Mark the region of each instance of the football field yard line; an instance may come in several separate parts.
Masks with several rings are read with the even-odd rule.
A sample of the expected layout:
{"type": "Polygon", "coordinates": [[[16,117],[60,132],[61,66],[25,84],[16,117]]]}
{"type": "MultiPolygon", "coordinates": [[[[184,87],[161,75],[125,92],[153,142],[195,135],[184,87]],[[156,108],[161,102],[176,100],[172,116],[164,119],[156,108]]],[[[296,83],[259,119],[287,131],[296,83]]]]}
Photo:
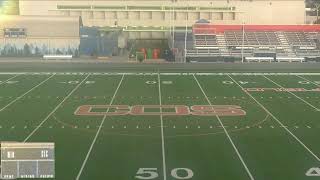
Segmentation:
{"type": "Polygon", "coordinates": [[[320,84],[318,84],[306,78],[299,75],[296,75],[296,76],[309,82],[313,84],[318,87],[320,87],[320,84]]]}
{"type": "Polygon", "coordinates": [[[16,77],[20,75],[21,74],[16,74],[15,76],[11,77],[8,79],[0,83],[0,85],[1,85],[7,82],[16,77]]]}
{"type": "MultiPolygon", "coordinates": [[[[254,180],[254,178],[246,164],[241,155],[238,149],[235,145],[227,130],[226,129],[219,116],[216,115],[216,117],[218,120],[225,133],[231,144],[242,164],[251,180],[254,180]]],[[[196,82],[203,94],[207,101],[210,106],[212,105],[212,104],[202,87],[199,82],[195,75],[193,73],[193,76],[196,82]]]]}
{"type": "MultiPolygon", "coordinates": [[[[163,121],[162,108],[160,107],[160,113],[161,127],[161,136],[162,152],[163,169],[163,179],[166,180],[166,159],[165,150],[164,133],[164,126],[163,121]]],[[[158,80],[159,102],[159,103],[161,107],[162,103],[161,86],[160,74],[158,72],[158,80]]]]}
{"type": "Polygon", "coordinates": [[[281,88],[285,89],[285,92],[287,92],[294,96],[298,99],[300,100],[309,106],[317,111],[320,111],[320,109],[314,106],[302,98],[298,96],[292,92],[291,92],[287,90],[282,86],[271,79],[267,77],[264,75],[262,76],[274,84],[281,88]]]}
{"type": "MultiPolygon", "coordinates": [[[[107,116],[108,115],[104,115],[104,116],[99,126],[98,131],[97,131],[93,140],[88,151],[84,160],[81,167],[79,172],[76,178],[76,180],[79,180],[81,176],[86,164],[88,160],[95,143],[100,133],[101,129],[102,128],[107,116]]],[[[112,105],[118,91],[121,85],[124,78],[125,74],[123,74],[119,83],[118,84],[118,85],[113,95],[113,96],[110,101],[109,105],[112,105]]],[[[109,108],[105,111],[108,112],[109,112],[109,108]]]]}
{"type": "Polygon", "coordinates": [[[284,125],[280,120],[276,117],[265,107],[248,92],[236,81],[229,75],[228,76],[233,82],[239,86],[244,93],[245,93],[252,99],[267,113],[279,124],[295,139],[296,139],[296,141],[308,151],[317,161],[320,161],[320,158],[307,147],[299,138],[295,135],[285,126],[284,125]]]}
{"type": "Polygon", "coordinates": [[[35,89],[40,86],[47,81],[52,78],[55,74],[52,74],[51,76],[46,79],[35,86],[33,87],[29,90],[23,94],[16,98],[12,101],[10,102],[6,105],[0,109],[0,112],[4,110],[12,104],[17,101],[23,97],[27,94],[34,90],[35,89]]]}
{"type": "Polygon", "coordinates": [[[42,125],[50,118],[52,114],[54,114],[61,105],[76,91],[90,75],[90,74],[86,76],[72,91],[57,105],[46,117],[47,118],[44,118],[42,122],[37,126],[36,127],[24,140],[23,142],[29,141],[28,140],[42,125]]]}

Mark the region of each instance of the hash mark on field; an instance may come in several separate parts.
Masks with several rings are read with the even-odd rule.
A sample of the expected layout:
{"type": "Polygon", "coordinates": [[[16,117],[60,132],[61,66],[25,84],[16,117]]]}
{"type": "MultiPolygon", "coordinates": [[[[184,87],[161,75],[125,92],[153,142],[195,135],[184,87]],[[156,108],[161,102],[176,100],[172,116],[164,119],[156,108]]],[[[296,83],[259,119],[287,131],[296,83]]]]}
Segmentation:
{"type": "MultiPolygon", "coordinates": [[[[276,117],[255,98],[247,91],[236,81],[229,75],[228,76],[233,82],[239,86],[239,88],[253,100],[267,113],[280,125],[283,126],[285,125],[276,117]]],[[[302,146],[318,161],[320,161],[320,158],[309,149],[298,137],[291,132],[288,128],[284,127],[284,128],[287,132],[288,133],[302,146]]]]}

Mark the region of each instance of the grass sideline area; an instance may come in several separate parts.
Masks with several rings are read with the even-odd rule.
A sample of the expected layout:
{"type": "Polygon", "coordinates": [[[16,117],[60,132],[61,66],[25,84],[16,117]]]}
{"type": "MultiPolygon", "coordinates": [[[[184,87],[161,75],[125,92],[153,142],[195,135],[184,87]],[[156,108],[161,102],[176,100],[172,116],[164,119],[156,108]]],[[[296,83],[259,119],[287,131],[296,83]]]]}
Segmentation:
{"type": "MultiPolygon", "coordinates": [[[[173,180],[178,179],[206,180],[210,179],[229,180],[262,180],[266,179],[279,180],[314,180],[320,178],[320,148],[319,139],[320,121],[320,73],[249,73],[234,72],[230,73],[181,73],[157,72],[151,73],[129,72],[123,73],[101,72],[92,73],[84,72],[29,72],[17,71],[11,72],[0,72],[0,141],[56,142],[56,179],[62,180],[79,179],[83,180],[100,179],[126,180],[139,179],[173,180]],[[91,109],[85,109],[84,105],[91,105],[91,109]],[[105,105],[98,108],[93,105],[105,105]],[[124,110],[124,114],[115,113],[124,110]],[[160,109],[159,105],[167,106],[160,109]],[[142,109],[138,105],[145,105],[142,109]]],[[[2,65],[1,70],[6,69],[2,65]]]]}
{"type": "Polygon", "coordinates": [[[62,61],[43,61],[37,60],[24,62],[24,60],[19,58],[7,60],[5,59],[0,60],[0,72],[320,72],[320,63],[161,63],[155,64],[141,63],[115,63],[86,60],[76,61],[72,60],[62,61]]]}

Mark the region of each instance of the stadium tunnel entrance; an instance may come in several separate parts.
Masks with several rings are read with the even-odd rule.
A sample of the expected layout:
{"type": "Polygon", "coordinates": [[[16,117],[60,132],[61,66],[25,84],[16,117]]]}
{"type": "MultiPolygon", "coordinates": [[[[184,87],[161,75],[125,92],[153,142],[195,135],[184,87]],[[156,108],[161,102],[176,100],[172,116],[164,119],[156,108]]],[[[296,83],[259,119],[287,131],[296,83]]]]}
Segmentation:
{"type": "Polygon", "coordinates": [[[139,31],[127,31],[122,28],[110,28],[88,27],[80,27],[80,55],[84,56],[97,57],[108,57],[115,56],[122,57],[135,58],[137,53],[143,53],[145,59],[160,59],[173,60],[171,51],[169,47],[168,38],[166,38],[165,32],[139,31]]]}

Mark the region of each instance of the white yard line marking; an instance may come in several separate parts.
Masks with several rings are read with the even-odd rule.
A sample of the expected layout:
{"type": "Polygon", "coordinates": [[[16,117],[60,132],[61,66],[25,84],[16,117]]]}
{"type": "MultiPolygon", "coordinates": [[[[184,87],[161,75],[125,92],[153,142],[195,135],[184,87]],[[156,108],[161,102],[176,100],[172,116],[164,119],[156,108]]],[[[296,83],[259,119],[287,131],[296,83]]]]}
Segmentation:
{"type": "MultiPolygon", "coordinates": [[[[106,76],[114,75],[118,76],[119,75],[139,75],[137,76],[144,75],[151,75],[153,76],[158,74],[159,73],[147,73],[149,72],[141,73],[134,73],[109,72],[89,72],[91,73],[85,72],[0,72],[0,75],[13,75],[17,74],[24,75],[49,75],[53,74],[62,75],[87,75],[89,74],[93,76],[108,75],[106,76]]],[[[243,76],[243,75],[247,76],[262,75],[280,75],[284,76],[297,75],[308,75],[315,76],[320,75],[320,73],[299,73],[295,72],[291,73],[283,73],[279,72],[271,73],[251,73],[239,72],[219,73],[204,73],[184,72],[173,72],[165,73],[167,72],[163,72],[159,74],[161,75],[172,75],[183,76],[196,75],[207,76],[212,75],[217,76],[232,75],[236,76],[239,75],[243,76]]]]}
{"type": "MultiPolygon", "coordinates": [[[[161,126],[161,139],[162,143],[161,141],[162,147],[162,156],[163,172],[163,179],[166,180],[167,175],[166,174],[166,159],[165,150],[164,133],[164,127],[163,129],[164,124],[163,123],[162,108],[160,108],[160,112],[161,116],[160,114],[161,126]]],[[[161,85],[160,74],[158,74],[158,81],[159,101],[160,107],[162,104],[162,100],[161,96],[162,98],[161,91],[161,85]]]]}
{"type": "Polygon", "coordinates": [[[299,75],[296,75],[296,76],[309,82],[313,84],[318,87],[320,87],[320,84],[318,84],[306,78],[299,75]]]}
{"type": "MultiPolygon", "coordinates": [[[[76,178],[76,180],[79,180],[85,167],[91,153],[97,139],[99,135],[105,121],[107,117],[107,115],[104,115],[104,116],[99,126],[98,131],[97,131],[93,140],[89,149],[83,162],[79,172],[76,178]]],[[[109,104],[110,105],[112,105],[118,91],[121,85],[125,75],[123,74],[121,79],[120,82],[119,82],[117,87],[109,104]]],[[[106,112],[109,112],[109,108],[108,108],[106,112]]]]}
{"type": "Polygon", "coordinates": [[[29,93],[44,83],[54,76],[56,74],[53,74],[46,79],[35,86],[33,87],[29,90],[23,94],[16,98],[12,101],[0,109],[0,112],[4,110],[12,104],[14,103],[23,97],[27,94],[29,93]]]}
{"type": "MultiPolygon", "coordinates": [[[[216,117],[218,120],[225,133],[231,144],[233,148],[238,156],[238,157],[240,160],[246,171],[251,180],[254,180],[254,178],[251,173],[245,162],[242,157],[239,151],[235,145],[231,137],[226,129],[219,116],[216,116],[216,117]]],[[[195,75],[193,75],[193,76],[199,87],[206,99],[209,105],[213,105],[212,104],[208,97],[204,91],[195,75]]]]}
{"type": "Polygon", "coordinates": [[[88,74],[71,92],[54,108],[47,116],[48,117],[44,118],[42,122],[27,136],[23,142],[29,141],[28,140],[42,125],[50,118],[52,114],[54,114],[61,105],[76,91],[85,81],[89,76],[88,74]]]}
{"type": "Polygon", "coordinates": [[[296,97],[296,98],[300,100],[309,106],[313,108],[317,111],[320,111],[320,109],[314,106],[302,98],[298,96],[292,92],[289,91],[282,86],[271,79],[267,77],[264,75],[262,76],[274,84],[281,88],[285,89],[285,91],[296,97]]]}
{"type": "Polygon", "coordinates": [[[243,87],[229,75],[228,75],[231,80],[241,88],[243,92],[244,92],[258,104],[264,111],[270,115],[273,119],[277,121],[279,125],[283,127],[295,140],[301,145],[314,157],[319,161],[320,161],[320,158],[307,147],[299,138],[295,135],[277,118],[267,109],[258,101],[252,96],[249,92],[245,91],[243,87]]]}
{"type": "Polygon", "coordinates": [[[2,82],[0,82],[0,86],[1,85],[7,82],[16,77],[20,75],[21,74],[16,74],[16,75],[2,82]]]}

